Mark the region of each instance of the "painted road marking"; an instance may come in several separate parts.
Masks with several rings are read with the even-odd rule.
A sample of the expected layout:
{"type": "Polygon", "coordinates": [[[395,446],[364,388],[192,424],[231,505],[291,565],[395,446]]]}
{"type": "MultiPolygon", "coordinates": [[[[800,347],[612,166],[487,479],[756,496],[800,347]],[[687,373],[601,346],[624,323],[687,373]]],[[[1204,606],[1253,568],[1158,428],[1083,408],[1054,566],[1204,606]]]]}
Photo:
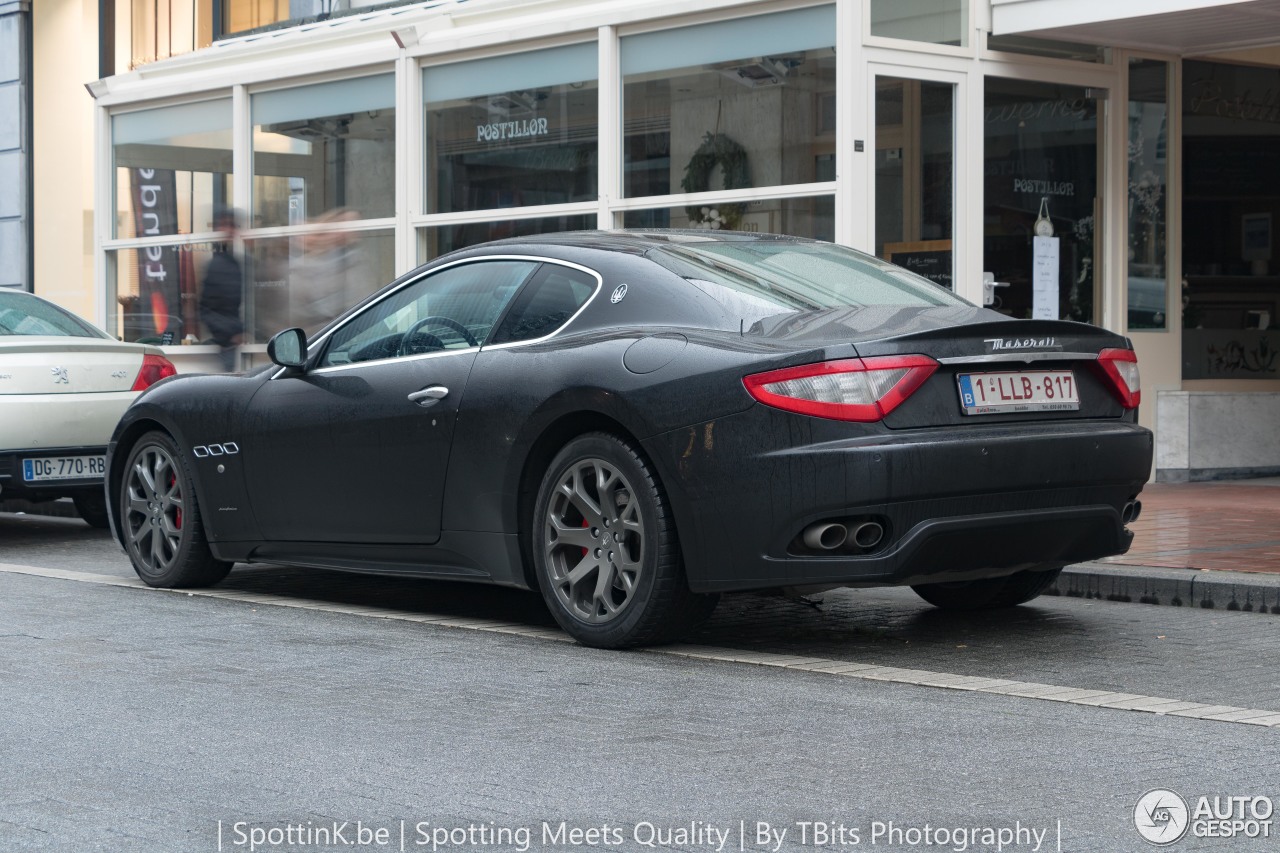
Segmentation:
{"type": "MultiPolygon", "coordinates": [[[[1236,724],[1280,728],[1280,711],[1200,703],[1168,698],[965,675],[759,651],[749,651],[690,644],[683,644],[647,649],[649,653],[709,661],[746,664],[943,689],[1002,695],[1134,712],[1183,717],[1236,724]]],[[[274,594],[212,589],[161,590],[146,586],[141,580],[60,569],[0,563],[0,573],[18,574],[174,594],[231,600],[246,603],[314,610],[566,642],[573,640],[561,630],[492,620],[414,612],[363,605],[350,605],[274,594]]]]}

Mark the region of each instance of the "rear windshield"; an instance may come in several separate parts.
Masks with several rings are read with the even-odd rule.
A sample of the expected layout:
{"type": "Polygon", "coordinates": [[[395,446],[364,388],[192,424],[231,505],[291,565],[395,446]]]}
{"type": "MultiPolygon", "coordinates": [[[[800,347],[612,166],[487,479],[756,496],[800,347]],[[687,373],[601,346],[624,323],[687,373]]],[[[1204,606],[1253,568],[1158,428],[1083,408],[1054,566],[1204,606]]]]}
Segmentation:
{"type": "Polygon", "coordinates": [[[106,335],[73,315],[43,300],[20,293],[0,293],[0,336],[61,336],[95,338],[104,338],[106,335]]]}
{"type": "Polygon", "coordinates": [[[849,307],[884,306],[932,307],[970,304],[943,287],[899,267],[841,246],[826,243],[695,240],[669,242],[648,252],[648,258],[684,278],[720,302],[728,310],[751,321],[782,313],[849,307]]]}

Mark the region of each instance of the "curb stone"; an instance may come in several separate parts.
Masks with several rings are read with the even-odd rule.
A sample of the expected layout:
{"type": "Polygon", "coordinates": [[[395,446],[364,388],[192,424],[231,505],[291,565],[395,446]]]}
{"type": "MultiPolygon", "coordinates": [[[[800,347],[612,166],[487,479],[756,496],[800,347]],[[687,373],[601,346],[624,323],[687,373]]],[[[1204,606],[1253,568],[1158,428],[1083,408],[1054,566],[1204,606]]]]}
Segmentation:
{"type": "Polygon", "coordinates": [[[1280,615],[1280,576],[1267,573],[1240,572],[1136,566],[1091,562],[1067,567],[1045,594],[1111,601],[1271,614],[1280,615]]]}

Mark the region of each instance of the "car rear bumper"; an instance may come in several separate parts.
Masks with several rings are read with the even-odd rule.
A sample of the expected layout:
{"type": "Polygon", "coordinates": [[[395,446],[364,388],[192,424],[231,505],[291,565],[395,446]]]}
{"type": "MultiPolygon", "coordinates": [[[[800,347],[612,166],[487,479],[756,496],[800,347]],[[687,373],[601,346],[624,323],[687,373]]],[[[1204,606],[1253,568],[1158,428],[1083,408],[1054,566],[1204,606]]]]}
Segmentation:
{"type": "Polygon", "coordinates": [[[24,450],[88,447],[105,445],[124,412],[138,395],[134,390],[94,393],[32,394],[0,394],[0,453],[7,453],[19,448],[24,450]]]}
{"type": "Polygon", "coordinates": [[[971,426],[930,430],[888,430],[879,425],[851,425],[783,413],[760,406],[740,414],[659,437],[649,444],[676,512],[691,587],[699,591],[724,591],[807,585],[882,586],[997,576],[1032,567],[1051,567],[1125,552],[1133,538],[1121,516],[1150,476],[1152,433],[1136,424],[1112,420],[971,426]],[[884,527],[883,540],[871,549],[846,548],[829,552],[803,545],[801,532],[816,523],[858,523],[871,519],[884,527]]]}
{"type": "Polygon", "coordinates": [[[106,455],[105,446],[79,446],[74,447],[34,448],[30,450],[0,450],[0,499],[18,498],[36,501],[53,499],[91,490],[100,491],[103,487],[103,474],[99,472],[79,477],[69,477],[64,479],[29,482],[25,481],[23,472],[25,459],[97,457],[106,455]]]}

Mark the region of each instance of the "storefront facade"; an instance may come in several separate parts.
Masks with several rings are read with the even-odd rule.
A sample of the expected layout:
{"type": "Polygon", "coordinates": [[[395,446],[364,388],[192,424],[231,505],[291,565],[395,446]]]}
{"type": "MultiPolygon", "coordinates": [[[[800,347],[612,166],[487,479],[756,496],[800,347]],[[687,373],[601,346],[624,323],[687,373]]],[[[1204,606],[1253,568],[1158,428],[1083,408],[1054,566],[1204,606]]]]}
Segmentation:
{"type": "Polygon", "coordinates": [[[1279,132],[1277,65],[1231,63],[1182,48],[1163,52],[1098,33],[1079,39],[1068,20],[1046,34],[1044,0],[827,0],[636,2],[629,0],[438,1],[375,9],[291,26],[284,11],[265,27],[95,82],[94,295],[97,322],[126,339],[156,339],[193,370],[214,356],[197,310],[202,270],[218,242],[212,216],[222,206],[244,211],[246,364],[261,360],[266,338],[287,325],[316,323],[315,304],[356,297],[444,252],[488,239],[566,229],[632,227],[729,228],[833,240],[891,259],[981,303],[986,273],[996,309],[1014,316],[1074,319],[1130,334],[1143,364],[1145,421],[1158,430],[1166,480],[1280,468],[1280,452],[1261,435],[1280,386],[1266,330],[1276,324],[1280,265],[1272,261],[1272,217],[1280,215],[1280,188],[1265,181],[1279,132]],[[1245,413],[1237,454],[1199,457],[1193,424],[1204,393],[1224,394],[1245,413]],[[1215,184],[1212,172],[1225,160],[1235,169],[1215,184]],[[1038,30],[1018,21],[1028,11],[1038,30]]]}

